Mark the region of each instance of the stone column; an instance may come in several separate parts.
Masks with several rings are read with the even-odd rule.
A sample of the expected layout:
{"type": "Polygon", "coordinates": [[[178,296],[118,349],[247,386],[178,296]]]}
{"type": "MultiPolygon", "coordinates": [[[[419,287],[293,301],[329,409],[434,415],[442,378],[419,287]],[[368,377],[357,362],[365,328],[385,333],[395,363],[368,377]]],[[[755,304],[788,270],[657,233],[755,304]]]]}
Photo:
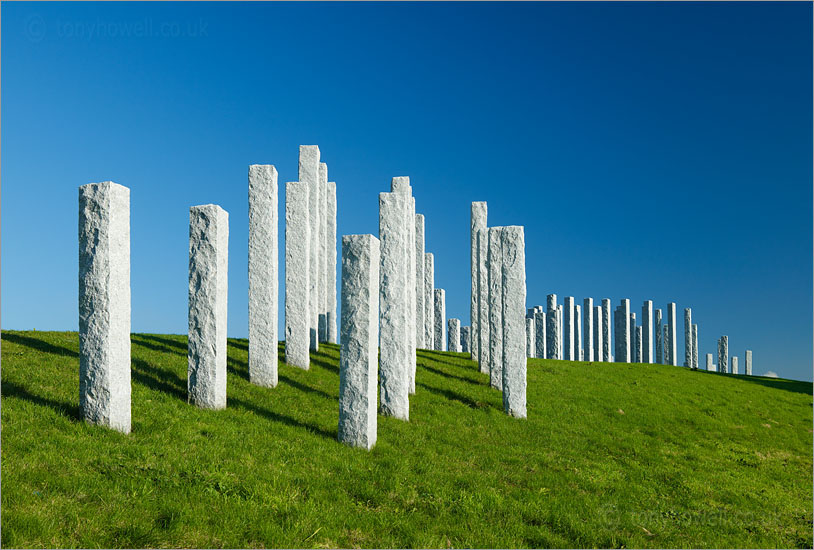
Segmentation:
{"type": "Polygon", "coordinates": [[[276,387],[278,379],[278,206],[277,171],[273,165],[250,165],[248,174],[249,192],[249,235],[248,258],[249,297],[248,304],[248,366],[250,383],[266,387],[276,387]]]}
{"type": "Polygon", "coordinates": [[[635,326],[635,362],[639,363],[643,362],[643,326],[635,326]]]}
{"type": "Polygon", "coordinates": [[[405,220],[407,197],[403,193],[379,193],[379,302],[381,398],[381,414],[405,420],[409,419],[410,356],[409,322],[408,311],[410,306],[408,292],[408,258],[405,253],[409,240],[409,234],[405,220]]]}
{"type": "Polygon", "coordinates": [[[575,332],[575,360],[583,361],[583,357],[582,350],[583,350],[582,331],[582,317],[581,306],[577,304],[575,307],[575,324],[574,328],[575,332]]]}
{"type": "Polygon", "coordinates": [[[685,350],[684,367],[693,368],[692,359],[692,313],[691,308],[684,308],[684,336],[685,350]]]}
{"type": "Polygon", "coordinates": [[[698,353],[697,330],[697,324],[692,324],[692,359],[693,369],[698,370],[698,353]]]}
{"type": "Polygon", "coordinates": [[[318,342],[327,342],[328,338],[327,315],[328,289],[327,265],[328,249],[328,219],[327,215],[328,201],[327,197],[328,191],[327,163],[319,163],[319,180],[318,185],[320,216],[318,223],[319,234],[318,241],[318,342]]]}
{"type": "Polygon", "coordinates": [[[130,189],[110,181],[79,186],[78,194],[79,301],[79,401],[82,418],[90,423],[129,433],[131,428],[131,355],[130,351],[131,305],[130,274],[130,189]]]}
{"type": "Polygon", "coordinates": [[[488,234],[487,251],[487,298],[489,306],[486,313],[486,317],[482,319],[486,322],[486,333],[488,337],[488,342],[485,348],[487,355],[487,371],[490,375],[490,386],[499,390],[502,389],[503,345],[503,321],[502,317],[503,281],[503,275],[502,271],[503,261],[502,253],[503,249],[502,235],[503,227],[494,227],[484,230],[488,234]]]}
{"type": "Polygon", "coordinates": [[[480,280],[480,267],[478,251],[479,249],[477,234],[478,230],[487,228],[487,203],[485,202],[471,202],[471,209],[470,234],[471,281],[470,318],[472,336],[472,345],[470,349],[471,358],[476,361],[480,360],[478,349],[479,341],[479,332],[480,328],[479,319],[480,307],[479,302],[480,292],[479,288],[480,280]]]}
{"type": "Polygon", "coordinates": [[[391,178],[391,192],[399,194],[405,197],[405,208],[401,220],[406,229],[406,239],[404,247],[404,252],[406,260],[406,289],[408,305],[407,318],[408,325],[407,329],[408,349],[408,378],[410,393],[414,393],[415,391],[416,339],[415,335],[416,329],[415,325],[416,317],[416,303],[415,290],[417,282],[415,278],[416,274],[415,245],[416,238],[415,233],[415,204],[409,177],[401,176],[391,178]]]}
{"type": "MultiPolygon", "coordinates": [[[[434,339],[434,317],[435,313],[434,298],[434,257],[432,253],[425,253],[424,280],[424,295],[425,317],[425,344],[428,350],[435,350],[434,339]]],[[[473,335],[473,341],[476,336],[473,335]]]]}
{"type": "Polygon", "coordinates": [[[447,351],[446,346],[446,330],[445,321],[446,317],[445,306],[445,289],[435,289],[434,296],[435,310],[435,314],[434,318],[435,322],[435,332],[434,336],[435,348],[436,351],[447,351]]]}
{"type": "Polygon", "coordinates": [[[736,374],[735,375],[739,374],[738,363],[738,357],[736,356],[732,356],[731,359],[731,368],[732,374],[736,374]]]}
{"type": "Polygon", "coordinates": [[[349,445],[369,449],[375,444],[377,436],[377,393],[379,273],[379,242],[373,235],[347,235],[342,238],[341,317],[340,373],[338,440],[349,445]]]}
{"type": "Polygon", "coordinates": [[[450,318],[448,321],[448,351],[459,353],[461,352],[460,320],[456,318],[450,318]]]}
{"type": "Polygon", "coordinates": [[[585,312],[583,320],[584,326],[583,331],[585,335],[584,350],[584,360],[592,363],[595,359],[594,332],[594,313],[593,298],[586,298],[583,300],[584,312],[585,312]]]}
{"type": "Polygon", "coordinates": [[[707,355],[706,353],[706,370],[710,372],[715,371],[715,367],[713,363],[713,355],[712,353],[708,353],[707,355]]]}
{"type": "Polygon", "coordinates": [[[320,250],[319,239],[320,202],[319,197],[319,175],[320,153],[318,146],[314,145],[301,145],[299,149],[299,181],[307,185],[308,189],[308,198],[307,202],[308,214],[308,250],[309,277],[307,281],[308,285],[309,339],[309,346],[311,350],[318,351],[318,333],[319,267],[319,254],[320,250]]]}
{"type": "Polygon", "coordinates": [[[470,326],[462,326],[461,329],[461,351],[464,353],[469,353],[471,348],[470,335],[470,330],[471,330],[470,326]]]}
{"type": "Polygon", "coordinates": [[[573,297],[565,297],[563,311],[563,337],[564,359],[568,361],[575,361],[575,310],[573,297]]]}
{"type": "Polygon", "coordinates": [[[663,328],[663,334],[662,341],[664,349],[664,364],[669,365],[673,364],[669,356],[670,347],[669,342],[670,338],[668,325],[664,323],[663,328]]]}
{"type": "Polygon", "coordinates": [[[564,343],[563,316],[564,318],[563,309],[564,309],[562,304],[560,304],[557,309],[558,317],[558,328],[559,334],[558,343],[559,341],[558,359],[564,360],[564,343]]]}
{"type": "Polygon", "coordinates": [[[643,353],[642,362],[650,364],[654,363],[653,356],[653,302],[650,300],[644,300],[642,307],[642,314],[641,318],[642,328],[642,345],[643,353]]]}
{"type": "Polygon", "coordinates": [[[664,332],[662,320],[662,309],[655,309],[655,362],[659,364],[664,364],[663,352],[664,348],[663,336],[664,332]]]}
{"type": "Polygon", "coordinates": [[[535,357],[543,359],[547,358],[547,353],[546,346],[547,342],[546,323],[546,315],[541,308],[534,313],[535,329],[536,332],[535,337],[535,342],[536,348],[535,353],[535,357]]]}
{"type": "Polygon", "coordinates": [[[669,342],[668,340],[669,350],[670,364],[674,366],[678,366],[677,347],[677,335],[676,333],[677,329],[676,306],[674,302],[668,303],[668,324],[669,342]]]}
{"type": "Polygon", "coordinates": [[[425,341],[425,325],[424,282],[425,246],[425,220],[423,214],[415,214],[415,237],[416,279],[416,347],[422,349],[427,349],[425,341]]]}
{"type": "Polygon", "coordinates": [[[228,234],[228,213],[218,206],[211,204],[190,207],[189,278],[188,390],[188,402],[202,408],[221,409],[226,407],[227,358],[228,234]]]}
{"type": "Polygon", "coordinates": [[[631,312],[629,315],[630,333],[630,362],[635,362],[636,357],[635,354],[635,350],[636,344],[635,340],[636,330],[636,314],[631,312]]]}
{"type": "Polygon", "coordinates": [[[631,362],[630,351],[631,347],[630,326],[629,320],[630,316],[628,299],[622,299],[620,306],[617,307],[617,313],[615,325],[616,339],[615,354],[616,358],[616,362],[622,362],[627,363],[631,362]]]}
{"type": "Polygon", "coordinates": [[[526,407],[527,366],[525,352],[525,313],[526,291],[524,230],[522,226],[505,226],[501,234],[503,247],[503,298],[502,302],[503,312],[503,380],[502,384],[504,411],[513,417],[526,418],[527,414],[526,407]]]}
{"type": "Polygon", "coordinates": [[[535,339],[536,333],[534,320],[533,316],[532,318],[526,317],[526,354],[527,358],[535,358],[536,348],[536,343],[535,339]]]}
{"type": "Polygon", "coordinates": [[[718,342],[718,372],[723,373],[729,373],[728,364],[728,336],[722,336],[718,342]]]}
{"type": "Polygon", "coordinates": [[[309,349],[310,339],[310,317],[309,292],[310,258],[309,191],[308,184],[304,182],[287,182],[286,188],[285,263],[285,351],[287,364],[307,370],[310,365],[309,349]]]}
{"type": "Polygon", "coordinates": [[[328,238],[327,276],[328,286],[328,310],[327,314],[328,336],[328,342],[336,345],[338,341],[337,324],[337,220],[336,215],[337,211],[336,188],[336,182],[328,182],[327,204],[328,238]]]}
{"type": "Polygon", "coordinates": [[[546,349],[546,357],[549,359],[559,359],[558,351],[559,347],[558,313],[556,308],[546,312],[546,334],[547,338],[546,349]]]}
{"type": "Polygon", "coordinates": [[[479,291],[478,304],[478,330],[477,328],[478,340],[477,349],[480,372],[487,374],[490,373],[489,364],[490,351],[489,350],[489,319],[488,266],[488,237],[489,233],[487,228],[482,228],[477,231],[478,258],[477,256],[479,282],[478,287],[479,291]]]}
{"type": "Polygon", "coordinates": [[[752,375],[752,350],[745,350],[745,375],[750,376],[752,375]]]}
{"type": "Polygon", "coordinates": [[[602,299],[602,344],[603,348],[602,357],[602,361],[607,362],[611,362],[611,303],[610,299],[602,299]]]}
{"type": "Polygon", "coordinates": [[[593,360],[599,362],[606,361],[603,355],[604,345],[602,326],[602,306],[594,306],[593,311],[593,322],[592,320],[594,338],[593,347],[593,360]]]}

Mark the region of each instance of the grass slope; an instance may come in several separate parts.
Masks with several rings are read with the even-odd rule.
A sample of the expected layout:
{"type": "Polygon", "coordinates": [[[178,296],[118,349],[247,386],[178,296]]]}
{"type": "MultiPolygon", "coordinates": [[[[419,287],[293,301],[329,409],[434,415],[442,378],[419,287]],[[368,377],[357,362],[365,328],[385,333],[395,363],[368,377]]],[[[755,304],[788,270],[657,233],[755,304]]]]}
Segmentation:
{"type": "Polygon", "coordinates": [[[528,374],[528,420],[516,420],[503,415],[501,395],[463,354],[418,351],[417,394],[411,398],[410,423],[378,417],[378,443],[371,453],[346,447],[335,441],[338,418],[338,347],[325,345],[313,356],[310,372],[280,364],[280,386],[270,390],[250,385],[247,379],[247,340],[229,339],[228,409],[204,412],[186,404],[186,337],[140,334],[132,335],[132,434],[124,435],[78,421],[78,338],[76,333],[2,332],[2,546],[7,547],[567,547],[812,547],[812,384],[787,380],[725,376],[660,365],[593,364],[531,359],[528,374]]]}

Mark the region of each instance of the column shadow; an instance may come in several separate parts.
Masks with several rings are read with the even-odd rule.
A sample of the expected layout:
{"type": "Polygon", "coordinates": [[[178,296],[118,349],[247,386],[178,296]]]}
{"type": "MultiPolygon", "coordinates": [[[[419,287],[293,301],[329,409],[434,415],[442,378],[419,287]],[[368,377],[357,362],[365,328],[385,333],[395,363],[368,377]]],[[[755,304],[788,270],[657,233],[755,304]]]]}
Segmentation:
{"type": "Polygon", "coordinates": [[[47,353],[78,358],[79,354],[78,351],[55,345],[39,339],[28,336],[3,332],[0,339],[7,341],[39,351],[47,353]]]}
{"type": "Polygon", "coordinates": [[[1,394],[3,398],[10,397],[14,397],[31,402],[37,405],[51,408],[59,414],[75,422],[81,421],[81,414],[78,404],[67,403],[33,394],[21,385],[8,381],[3,381],[1,394]]]}
{"type": "Polygon", "coordinates": [[[238,398],[228,397],[228,405],[251,411],[270,420],[294,427],[302,428],[321,436],[334,440],[336,440],[336,433],[331,432],[311,423],[301,421],[296,419],[261,407],[238,398]]]}

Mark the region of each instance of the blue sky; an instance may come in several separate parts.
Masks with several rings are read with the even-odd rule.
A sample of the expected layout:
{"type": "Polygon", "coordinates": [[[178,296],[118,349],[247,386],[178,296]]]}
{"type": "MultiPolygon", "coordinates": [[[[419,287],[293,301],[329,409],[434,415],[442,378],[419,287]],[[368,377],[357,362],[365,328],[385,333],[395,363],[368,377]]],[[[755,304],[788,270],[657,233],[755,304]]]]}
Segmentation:
{"type": "Polygon", "coordinates": [[[77,187],[110,179],[131,188],[132,328],[134,332],[187,332],[188,207],[215,202],[230,212],[229,335],[247,336],[247,166],[254,163],[274,163],[280,173],[282,214],[284,182],[296,180],[298,144],[318,144],[338,189],[338,234],[378,232],[378,192],[388,190],[391,176],[410,175],[418,211],[426,215],[427,249],[435,254],[436,286],[446,289],[448,316],[469,320],[469,205],[472,200],[488,200],[490,225],[525,225],[528,305],[545,304],[545,295],[631,299],[636,312],[645,299],[691,307],[699,329],[701,364],[721,334],[728,334],[732,356],[754,349],[755,372],[812,380],[812,3],[330,3],[2,3],[2,326],[10,329],[77,330],[77,187]]]}

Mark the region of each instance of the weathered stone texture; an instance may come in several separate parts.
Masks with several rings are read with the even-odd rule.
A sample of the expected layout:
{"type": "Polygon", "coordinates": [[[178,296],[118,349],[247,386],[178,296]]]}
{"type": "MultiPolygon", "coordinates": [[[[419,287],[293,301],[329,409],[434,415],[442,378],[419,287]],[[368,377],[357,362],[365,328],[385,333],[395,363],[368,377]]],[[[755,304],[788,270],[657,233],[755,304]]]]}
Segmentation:
{"type": "Polygon", "coordinates": [[[334,344],[338,343],[337,322],[337,216],[336,182],[328,182],[327,205],[327,238],[328,242],[327,271],[327,305],[328,309],[327,314],[327,318],[328,342],[334,344]]]}
{"type": "Polygon", "coordinates": [[[738,356],[732,356],[731,359],[731,373],[736,375],[739,374],[738,356]]]}
{"type": "Polygon", "coordinates": [[[307,370],[310,365],[309,349],[310,341],[310,318],[309,291],[310,259],[309,190],[306,182],[287,182],[286,188],[285,263],[285,351],[287,364],[307,370]]]}
{"type": "Polygon", "coordinates": [[[684,308],[684,341],[685,345],[684,356],[684,367],[693,368],[692,353],[692,312],[691,308],[684,308]]]}
{"type": "Polygon", "coordinates": [[[642,362],[650,364],[654,362],[653,355],[653,302],[650,300],[643,301],[641,321],[642,327],[642,345],[643,353],[642,362]]]}
{"type": "Polygon", "coordinates": [[[575,309],[573,297],[565,297],[563,311],[563,337],[564,359],[568,361],[575,361],[575,309]]]}
{"type": "Polygon", "coordinates": [[[676,304],[673,302],[668,304],[668,329],[669,337],[667,342],[669,350],[669,364],[676,366],[678,365],[677,349],[677,321],[676,304]]]}
{"type": "Polygon", "coordinates": [[[708,353],[707,355],[706,353],[706,370],[711,372],[716,370],[715,369],[715,365],[713,363],[713,355],[712,353],[708,353]]]}
{"type": "Polygon", "coordinates": [[[479,360],[478,348],[479,338],[479,317],[480,307],[479,302],[480,292],[479,288],[480,280],[480,268],[478,251],[479,247],[477,237],[477,230],[487,228],[487,202],[471,202],[470,230],[470,235],[471,281],[470,318],[472,336],[472,345],[470,349],[470,353],[473,360],[479,360]]]}
{"type": "Polygon", "coordinates": [[[487,370],[490,375],[490,386],[497,389],[502,389],[503,347],[503,321],[502,317],[503,281],[503,256],[502,227],[493,227],[486,230],[488,235],[487,250],[487,293],[489,306],[487,310],[487,326],[486,331],[488,335],[487,356],[487,370]]]}
{"type": "Polygon", "coordinates": [[[542,308],[540,308],[534,312],[535,330],[536,331],[535,338],[535,344],[536,348],[534,357],[544,359],[547,357],[547,349],[546,315],[542,308]]]}
{"type": "Polygon", "coordinates": [[[630,361],[635,363],[635,348],[636,344],[635,340],[636,330],[636,314],[631,312],[629,315],[629,320],[630,330],[629,334],[630,342],[630,361]]]}
{"type": "Polygon", "coordinates": [[[249,235],[248,258],[249,290],[248,311],[248,370],[251,383],[266,387],[276,387],[278,379],[278,198],[277,171],[273,165],[250,165],[248,174],[249,192],[249,235]]]}
{"type": "Polygon", "coordinates": [[[559,359],[559,349],[560,345],[559,341],[558,318],[558,313],[556,308],[546,312],[546,324],[547,348],[546,350],[548,359],[559,359]]]}
{"type": "Polygon", "coordinates": [[[616,336],[615,357],[616,362],[622,362],[627,363],[631,362],[630,349],[631,351],[631,343],[629,301],[628,299],[622,299],[620,305],[616,308],[615,331],[616,336]]]}
{"type": "Polygon", "coordinates": [[[320,212],[320,217],[318,221],[318,289],[317,314],[318,342],[327,342],[328,336],[327,316],[328,310],[328,292],[327,288],[328,282],[327,272],[328,244],[327,210],[328,178],[326,163],[319,163],[318,197],[320,212]]]}
{"type": "Polygon", "coordinates": [[[698,343],[697,330],[698,328],[697,324],[692,324],[692,355],[693,369],[697,370],[699,366],[698,363],[698,343]]]}
{"type": "Polygon", "coordinates": [[[664,358],[663,353],[664,347],[663,336],[664,332],[662,318],[662,309],[655,309],[655,362],[659,364],[664,364],[664,358]]]}
{"type": "Polygon", "coordinates": [[[527,358],[535,358],[536,350],[536,336],[535,321],[533,317],[526,317],[526,354],[527,358]]]}
{"type": "Polygon", "coordinates": [[[503,384],[502,384],[504,411],[513,417],[526,418],[527,361],[525,351],[525,313],[526,289],[524,232],[522,226],[507,226],[501,231],[503,255],[503,298],[502,302],[503,312],[503,384]]]}
{"type": "Polygon", "coordinates": [[[469,353],[471,348],[471,326],[462,326],[461,329],[461,351],[465,353],[469,353]]]}
{"type": "Polygon", "coordinates": [[[79,221],[78,228],[79,268],[78,272],[79,288],[78,304],[79,316],[79,361],[80,367],[79,400],[82,417],[87,422],[129,433],[131,428],[131,402],[130,343],[131,307],[130,272],[130,189],[112,182],[91,183],[79,187],[78,198],[79,221]]]}
{"type": "Polygon", "coordinates": [[[477,349],[480,372],[489,374],[489,318],[488,285],[488,266],[487,262],[488,248],[488,228],[482,228],[477,230],[478,276],[479,280],[478,315],[478,347],[477,349]]]}
{"type": "Polygon", "coordinates": [[[435,313],[434,317],[435,327],[434,337],[435,349],[437,351],[447,351],[446,346],[446,325],[445,321],[446,317],[445,304],[445,289],[435,289],[434,294],[435,313]]]}
{"type": "MultiPolygon", "coordinates": [[[[424,280],[424,295],[425,317],[425,344],[427,349],[435,350],[434,339],[434,317],[435,313],[434,298],[434,257],[432,253],[425,253],[424,280]]],[[[473,342],[476,337],[473,335],[473,342]]]]}
{"type": "Polygon", "coordinates": [[[611,299],[602,299],[602,346],[603,344],[602,360],[609,363],[611,360],[611,299]]]}
{"type": "Polygon", "coordinates": [[[752,350],[745,350],[745,375],[750,376],[752,375],[752,350]]]}
{"type": "Polygon", "coordinates": [[[318,351],[319,280],[319,267],[320,245],[319,241],[320,229],[319,173],[320,153],[318,146],[314,145],[301,145],[299,149],[299,181],[308,185],[308,232],[309,276],[308,280],[309,344],[311,350],[318,351]]]}
{"type": "Polygon", "coordinates": [[[601,306],[594,306],[593,322],[594,344],[594,356],[593,360],[600,362],[605,361],[604,354],[604,345],[602,325],[602,319],[603,315],[601,306]]]}
{"type": "Polygon", "coordinates": [[[643,363],[643,327],[639,326],[635,326],[635,362],[639,363],[643,363]]]}
{"type": "Polygon", "coordinates": [[[415,283],[416,307],[416,347],[420,349],[426,349],[425,338],[424,270],[425,258],[425,220],[423,214],[416,214],[414,222],[415,224],[415,249],[416,271],[415,283]]]}
{"type": "Polygon", "coordinates": [[[584,347],[584,360],[591,362],[595,360],[594,331],[594,313],[593,298],[584,298],[583,303],[584,314],[583,321],[584,325],[583,330],[585,336],[584,347]]]}
{"type": "Polygon", "coordinates": [[[349,235],[343,237],[342,244],[340,378],[338,440],[352,446],[370,449],[375,444],[377,436],[377,392],[379,267],[379,241],[371,235],[349,235]]]}
{"type": "Polygon", "coordinates": [[[452,352],[461,353],[461,347],[460,320],[456,318],[450,318],[448,321],[448,350],[452,352]]]}
{"type": "Polygon", "coordinates": [[[728,362],[728,336],[721,336],[718,342],[718,372],[723,373],[729,373],[728,362]]]}
{"type": "Polygon", "coordinates": [[[218,206],[210,204],[190,207],[189,279],[188,389],[188,401],[202,408],[219,409],[226,407],[227,326],[228,266],[228,213],[218,206]]]}

